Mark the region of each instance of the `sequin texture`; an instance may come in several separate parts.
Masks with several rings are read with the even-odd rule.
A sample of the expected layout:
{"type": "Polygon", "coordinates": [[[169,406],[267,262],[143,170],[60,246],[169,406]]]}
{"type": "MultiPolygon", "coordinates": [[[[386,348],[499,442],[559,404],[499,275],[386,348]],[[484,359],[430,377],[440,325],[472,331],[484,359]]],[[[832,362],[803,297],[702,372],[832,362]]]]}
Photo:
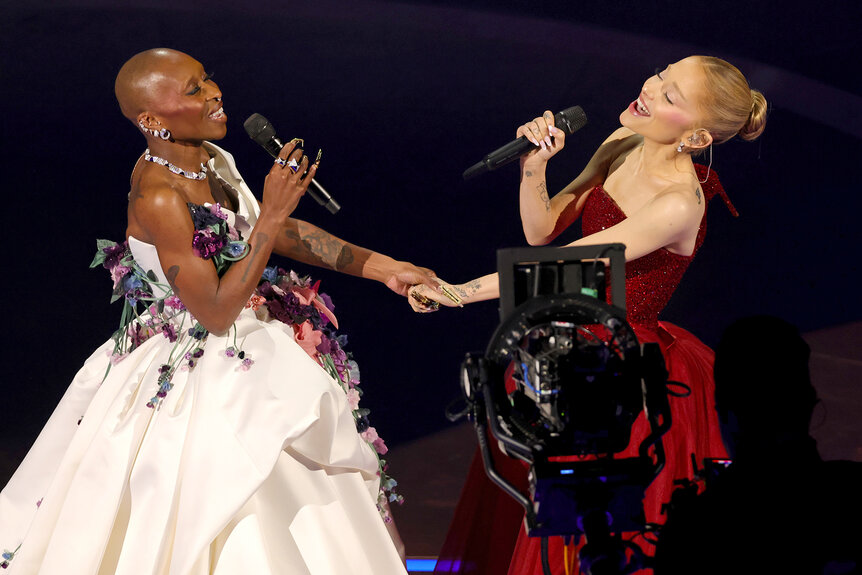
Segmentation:
{"type": "MultiPolygon", "coordinates": [[[[675,254],[663,248],[626,263],[626,305],[628,321],[634,324],[640,324],[654,329],[657,325],[658,314],[664,309],[681,280],[685,272],[704,240],[706,231],[706,211],[705,209],[696,240],[694,252],[689,257],[675,254]]],[[[586,201],[582,215],[582,230],[585,237],[617,224],[627,217],[600,184],[592,190],[586,201]]],[[[707,202],[716,194],[726,197],[714,171],[702,186],[707,202]]],[[[706,169],[701,166],[696,166],[700,178],[704,177],[706,169]]],[[[729,201],[725,199],[729,208],[733,211],[729,201]]]]}

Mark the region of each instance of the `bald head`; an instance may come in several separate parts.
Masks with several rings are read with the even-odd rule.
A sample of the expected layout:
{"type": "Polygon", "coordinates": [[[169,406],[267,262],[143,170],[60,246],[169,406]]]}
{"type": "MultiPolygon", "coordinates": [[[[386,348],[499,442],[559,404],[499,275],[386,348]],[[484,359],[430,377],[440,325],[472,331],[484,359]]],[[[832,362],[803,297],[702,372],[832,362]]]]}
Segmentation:
{"type": "Polygon", "coordinates": [[[121,68],[115,80],[115,94],[123,115],[135,123],[136,117],[150,106],[158,94],[159,89],[172,68],[185,61],[194,60],[185,53],[165,48],[156,48],[139,53],[128,60],[121,68]]]}

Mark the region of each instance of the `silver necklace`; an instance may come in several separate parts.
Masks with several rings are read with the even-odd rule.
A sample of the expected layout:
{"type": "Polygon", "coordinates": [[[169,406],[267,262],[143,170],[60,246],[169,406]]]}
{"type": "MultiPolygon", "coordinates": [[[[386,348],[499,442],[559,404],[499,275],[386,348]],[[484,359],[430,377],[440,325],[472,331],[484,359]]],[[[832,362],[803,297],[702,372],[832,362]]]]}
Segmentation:
{"type": "Polygon", "coordinates": [[[164,159],[160,157],[151,155],[149,149],[146,149],[144,155],[145,161],[149,161],[163,166],[173,173],[185,177],[185,178],[198,181],[206,179],[207,175],[207,167],[202,163],[200,172],[193,172],[184,170],[164,159]]]}

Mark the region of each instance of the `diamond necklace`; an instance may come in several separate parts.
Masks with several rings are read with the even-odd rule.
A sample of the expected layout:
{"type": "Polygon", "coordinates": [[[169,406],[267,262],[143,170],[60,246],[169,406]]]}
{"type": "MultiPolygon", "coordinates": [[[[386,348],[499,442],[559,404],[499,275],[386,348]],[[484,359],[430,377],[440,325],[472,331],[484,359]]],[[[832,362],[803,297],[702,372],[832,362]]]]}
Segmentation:
{"type": "Polygon", "coordinates": [[[184,170],[164,159],[160,157],[151,155],[149,149],[146,149],[144,155],[145,161],[149,161],[163,166],[173,173],[189,179],[198,181],[206,179],[207,167],[201,162],[201,170],[198,172],[193,172],[184,170]]]}

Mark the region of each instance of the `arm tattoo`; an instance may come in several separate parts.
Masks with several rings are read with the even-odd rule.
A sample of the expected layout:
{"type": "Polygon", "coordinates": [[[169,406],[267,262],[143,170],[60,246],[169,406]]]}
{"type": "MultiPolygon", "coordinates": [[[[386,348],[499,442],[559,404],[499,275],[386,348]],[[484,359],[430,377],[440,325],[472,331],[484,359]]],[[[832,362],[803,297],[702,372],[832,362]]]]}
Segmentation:
{"type": "Polygon", "coordinates": [[[245,270],[241,279],[242,283],[246,281],[248,274],[253,265],[256,258],[259,253],[261,248],[261,244],[265,243],[269,239],[268,235],[260,231],[256,236],[258,241],[255,242],[254,248],[250,257],[248,260],[245,270]]]}
{"type": "Polygon", "coordinates": [[[527,170],[525,172],[525,177],[527,177],[528,178],[533,176],[533,173],[531,171],[527,170]]]}
{"type": "Polygon", "coordinates": [[[544,202],[545,208],[547,212],[550,212],[551,207],[550,205],[550,201],[546,184],[543,180],[537,187],[539,194],[540,199],[544,202]]]}
{"type": "Polygon", "coordinates": [[[335,270],[341,270],[345,268],[351,264],[355,259],[353,253],[349,245],[344,245],[340,253],[336,262],[335,270]]]}
{"type": "Polygon", "coordinates": [[[458,293],[462,298],[466,298],[476,293],[481,287],[481,283],[479,279],[475,279],[462,285],[464,287],[457,286],[453,286],[458,293]]]}
{"type": "Polygon", "coordinates": [[[172,265],[166,272],[166,278],[173,291],[175,296],[179,297],[179,289],[175,282],[180,270],[180,267],[176,265],[172,265]]]}
{"type": "Polygon", "coordinates": [[[701,193],[699,188],[696,188],[695,193],[697,198],[698,204],[701,204],[701,193]]]}
{"type": "Polygon", "coordinates": [[[322,266],[338,271],[342,271],[355,261],[355,257],[350,245],[317,228],[299,223],[297,229],[286,229],[284,234],[295,243],[289,250],[291,255],[297,259],[305,261],[309,260],[322,266]]]}

